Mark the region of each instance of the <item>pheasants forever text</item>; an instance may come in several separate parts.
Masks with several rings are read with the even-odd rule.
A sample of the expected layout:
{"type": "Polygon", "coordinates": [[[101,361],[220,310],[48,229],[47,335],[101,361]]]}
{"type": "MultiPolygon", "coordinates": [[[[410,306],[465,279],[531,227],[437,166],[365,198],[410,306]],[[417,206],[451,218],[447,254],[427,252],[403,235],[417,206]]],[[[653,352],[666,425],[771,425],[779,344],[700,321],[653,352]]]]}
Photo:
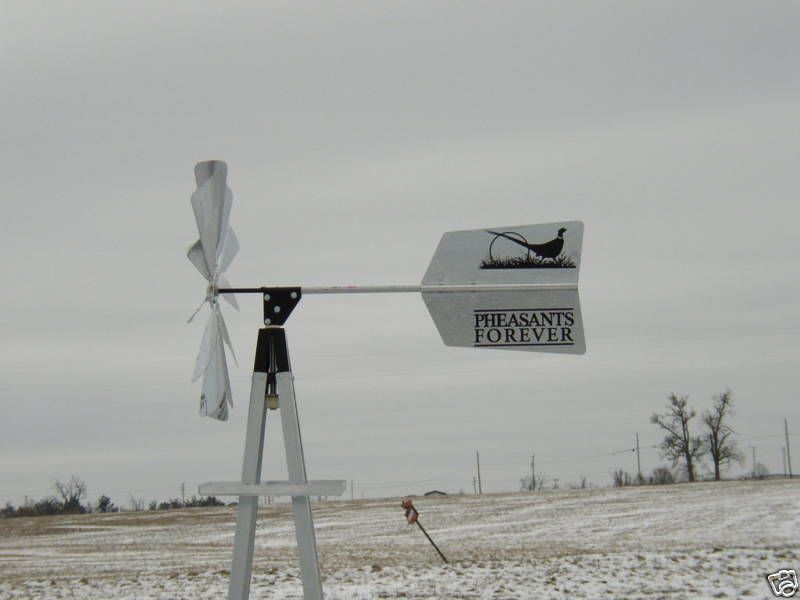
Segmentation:
{"type": "Polygon", "coordinates": [[[572,328],[575,322],[574,309],[568,308],[550,308],[546,309],[499,309],[474,311],[474,347],[491,346],[532,346],[555,345],[567,346],[575,344],[572,334],[572,328]]]}

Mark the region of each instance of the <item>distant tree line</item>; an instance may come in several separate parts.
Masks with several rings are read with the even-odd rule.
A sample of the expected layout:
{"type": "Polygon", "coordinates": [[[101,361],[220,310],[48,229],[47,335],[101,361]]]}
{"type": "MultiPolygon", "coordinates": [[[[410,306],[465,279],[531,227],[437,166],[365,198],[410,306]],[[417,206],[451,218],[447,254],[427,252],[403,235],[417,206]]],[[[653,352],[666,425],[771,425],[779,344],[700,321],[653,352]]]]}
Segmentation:
{"type": "Polygon", "coordinates": [[[650,475],[639,478],[639,476],[634,477],[627,472],[621,469],[615,470],[612,474],[612,478],[614,487],[623,487],[633,485],[666,485],[675,483],[676,479],[674,473],[668,468],[660,466],[653,469],[650,475]]]}
{"type": "MultiPolygon", "coordinates": [[[[733,393],[729,389],[713,396],[711,408],[701,413],[699,423],[693,422],[698,412],[688,404],[688,397],[672,393],[668,396],[665,413],[653,413],[649,421],[660,428],[664,436],[658,447],[662,457],[669,460],[672,468],[658,465],[649,475],[638,474],[633,475],[622,469],[617,469],[611,473],[614,487],[637,485],[663,485],[683,481],[696,482],[701,462],[707,459],[713,471],[713,479],[719,482],[725,469],[733,463],[742,464],[745,459],[735,440],[735,432],[730,423],[733,413],[733,393]]],[[[540,490],[545,487],[543,476],[537,473],[535,477],[527,476],[520,479],[520,488],[524,491],[540,490]]],[[[764,479],[770,472],[762,463],[755,464],[751,476],[764,479]]],[[[571,489],[591,487],[584,476],[579,484],[569,484],[571,489]]],[[[557,480],[554,480],[553,489],[557,488],[557,480]]]]}
{"type": "Polygon", "coordinates": [[[733,405],[732,392],[728,390],[714,396],[711,409],[703,412],[701,416],[701,431],[696,435],[692,430],[692,420],[697,414],[696,410],[688,405],[688,397],[672,393],[668,397],[666,412],[662,414],[654,413],[649,420],[666,434],[659,446],[663,457],[671,460],[673,468],[681,466],[689,483],[696,481],[698,464],[706,455],[713,465],[714,480],[720,480],[723,469],[732,463],[743,463],[744,457],[738,448],[734,437],[735,433],[729,422],[733,414],[733,405]]]}
{"type": "MultiPolygon", "coordinates": [[[[693,422],[698,413],[688,402],[688,396],[672,393],[668,396],[665,413],[653,413],[649,421],[660,428],[665,436],[658,446],[662,457],[671,461],[672,469],[665,467],[657,467],[650,476],[641,481],[635,480],[627,473],[618,468],[612,475],[614,486],[619,487],[644,483],[653,484],[668,484],[681,480],[695,483],[698,477],[698,470],[703,460],[708,459],[713,471],[713,480],[720,481],[725,468],[734,463],[742,464],[745,459],[735,440],[735,432],[730,423],[733,413],[733,393],[729,389],[712,397],[711,409],[701,412],[699,425],[693,422]]],[[[751,477],[764,479],[769,473],[768,469],[760,463],[755,465],[751,477]]]]}
{"type": "MultiPolygon", "coordinates": [[[[67,482],[55,481],[53,485],[55,494],[41,499],[28,502],[21,506],[16,507],[8,501],[0,511],[0,518],[43,516],[61,514],[112,513],[118,512],[122,509],[115,505],[110,496],[102,494],[93,505],[85,502],[87,491],[87,484],[78,477],[73,475],[67,482]]],[[[176,498],[160,502],[153,500],[148,503],[148,510],[164,510],[197,507],[220,506],[226,504],[213,496],[194,496],[185,500],[176,498]]],[[[130,510],[136,511],[143,510],[145,505],[144,500],[130,496],[130,510]]]]}

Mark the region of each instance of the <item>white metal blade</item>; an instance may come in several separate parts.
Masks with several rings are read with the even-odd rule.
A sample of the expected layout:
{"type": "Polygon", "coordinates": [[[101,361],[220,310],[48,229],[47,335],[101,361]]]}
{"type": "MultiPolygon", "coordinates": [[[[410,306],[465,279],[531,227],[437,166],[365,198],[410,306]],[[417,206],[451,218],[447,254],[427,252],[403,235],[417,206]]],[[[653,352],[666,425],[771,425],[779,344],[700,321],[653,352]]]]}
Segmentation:
{"type": "Polygon", "coordinates": [[[222,344],[218,344],[212,353],[212,357],[204,376],[200,404],[200,414],[223,421],[228,419],[228,405],[232,404],[230,383],[222,344]]]}
{"type": "Polygon", "coordinates": [[[226,183],[227,167],[223,161],[209,161],[196,164],[195,174],[198,187],[192,196],[191,201],[206,262],[212,275],[216,275],[218,268],[218,261],[222,248],[223,239],[228,230],[228,223],[232,202],[232,194],[226,183]]]}
{"type": "Polygon", "coordinates": [[[233,259],[237,254],[240,248],[238,239],[231,227],[228,228],[224,237],[219,261],[218,274],[224,273],[230,265],[233,259]]]}
{"type": "Polygon", "coordinates": [[[228,189],[221,198],[212,197],[210,186],[204,186],[196,191],[192,196],[192,202],[195,212],[199,234],[205,258],[211,272],[215,274],[218,270],[218,258],[221,252],[222,231],[226,231],[222,226],[226,228],[232,202],[232,194],[228,189]]]}
{"type": "Polygon", "coordinates": [[[238,367],[238,361],[236,357],[224,319],[218,305],[214,305],[218,326],[218,330],[221,338],[230,350],[235,363],[238,367]]]}
{"type": "Polygon", "coordinates": [[[223,161],[215,160],[197,162],[194,169],[195,173],[196,183],[199,188],[202,185],[207,181],[216,175],[222,175],[223,183],[227,175],[227,164],[223,161]]]}
{"type": "MultiPolygon", "coordinates": [[[[232,306],[238,311],[239,309],[238,301],[236,299],[235,294],[228,294],[220,293],[219,295],[227,302],[232,306]]],[[[228,288],[232,287],[227,278],[222,275],[217,275],[217,283],[218,287],[223,288],[228,288]]]]}
{"type": "Polygon", "coordinates": [[[198,239],[189,249],[187,253],[188,258],[201,274],[210,282],[212,277],[208,266],[206,263],[201,240],[198,239]]]}
{"type": "Polygon", "coordinates": [[[209,317],[203,336],[192,377],[192,381],[196,381],[199,377],[205,373],[212,358],[216,347],[221,346],[222,342],[220,338],[218,327],[218,320],[212,309],[212,313],[209,317]]]}

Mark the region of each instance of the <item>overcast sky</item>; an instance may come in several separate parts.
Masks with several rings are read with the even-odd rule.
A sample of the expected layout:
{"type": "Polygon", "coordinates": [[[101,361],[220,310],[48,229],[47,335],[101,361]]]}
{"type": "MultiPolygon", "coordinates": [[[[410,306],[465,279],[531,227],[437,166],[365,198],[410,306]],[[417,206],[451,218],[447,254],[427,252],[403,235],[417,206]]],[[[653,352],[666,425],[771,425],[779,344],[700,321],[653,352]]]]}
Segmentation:
{"type": "MultiPolygon", "coordinates": [[[[63,3],[10,1],[0,3],[2,276],[0,315],[0,503],[51,494],[53,480],[78,475],[89,483],[90,501],[107,492],[118,504],[179,495],[182,481],[191,494],[202,481],[239,478],[252,359],[262,309],[257,297],[243,298],[241,313],[224,308],[241,367],[232,369],[235,405],[226,424],[197,416],[199,385],[189,382],[206,315],[187,326],[186,319],[204,297],[205,283],[184,255],[197,236],[190,203],[197,160],[227,160],[234,204],[231,220],[243,247],[228,274],[234,285],[417,284],[444,230],[581,219],[585,224],[580,286],[587,346],[584,357],[445,348],[419,296],[306,297],[287,324],[309,477],[354,479],[357,496],[394,495],[438,489],[472,491],[475,449],[481,450],[483,491],[517,490],[534,452],[538,471],[564,485],[582,477],[606,486],[614,468],[634,469],[633,438],[641,435],[643,471],[665,464],[654,447],[661,439],[648,417],[663,408],[669,392],[687,394],[698,412],[709,407],[713,393],[733,389],[741,448],[775,473],[782,470],[783,418],[793,427],[794,470],[800,472],[798,219],[797,188],[800,169],[800,4],[793,2],[491,2],[63,3]]],[[[280,426],[270,413],[263,478],[285,477],[280,426]]]]}

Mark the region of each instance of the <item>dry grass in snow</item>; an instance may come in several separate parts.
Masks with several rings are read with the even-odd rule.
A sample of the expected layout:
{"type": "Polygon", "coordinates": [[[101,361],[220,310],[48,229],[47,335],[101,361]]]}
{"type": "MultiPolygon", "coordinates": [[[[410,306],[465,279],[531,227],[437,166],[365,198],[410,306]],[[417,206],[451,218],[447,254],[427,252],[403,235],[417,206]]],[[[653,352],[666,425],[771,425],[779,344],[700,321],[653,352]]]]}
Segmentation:
{"type": "MultiPolygon", "coordinates": [[[[545,492],[416,499],[422,521],[452,563],[444,565],[416,527],[406,526],[398,499],[322,502],[313,506],[327,599],[409,598],[649,598],[772,598],[764,574],[783,568],[800,569],[800,479],[545,492]]],[[[206,508],[173,511],[48,517],[0,520],[0,599],[171,599],[226,598],[235,516],[232,508],[206,508]]],[[[293,522],[288,504],[266,507],[260,512],[251,598],[302,598],[297,566],[293,522]]]]}

